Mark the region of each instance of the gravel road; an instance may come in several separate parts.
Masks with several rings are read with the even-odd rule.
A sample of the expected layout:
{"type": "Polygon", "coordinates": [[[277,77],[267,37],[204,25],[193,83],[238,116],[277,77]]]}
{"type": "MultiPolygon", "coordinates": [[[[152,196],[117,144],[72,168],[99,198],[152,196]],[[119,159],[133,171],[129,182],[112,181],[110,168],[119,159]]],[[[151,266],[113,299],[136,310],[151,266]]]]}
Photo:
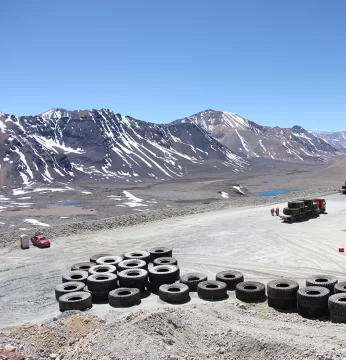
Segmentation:
{"type": "MultiPolygon", "coordinates": [[[[193,271],[205,272],[211,280],[218,271],[231,269],[243,271],[246,280],[254,280],[266,283],[278,277],[286,277],[296,280],[303,286],[307,276],[315,274],[333,274],[340,280],[346,280],[346,263],[344,254],[338,252],[338,247],[346,247],[346,226],[344,221],[346,214],[346,200],[341,194],[326,195],[327,213],[315,219],[291,224],[282,223],[280,219],[270,215],[270,205],[238,208],[229,206],[222,210],[166,219],[161,221],[140,224],[133,226],[95,232],[82,230],[84,234],[55,238],[51,248],[42,250],[33,247],[25,251],[9,246],[3,250],[0,259],[0,326],[4,329],[27,322],[38,323],[59,315],[58,306],[53,291],[56,284],[60,283],[62,274],[75,262],[86,261],[95,253],[106,252],[118,254],[131,250],[141,250],[156,246],[166,246],[174,248],[174,256],[178,259],[182,274],[193,271]]],[[[126,336],[131,329],[138,342],[141,333],[145,332],[143,349],[153,342],[143,327],[137,335],[134,327],[140,318],[157,318],[159,322],[175,321],[182,316],[182,328],[191,331],[191,341],[198,341],[198,328],[202,329],[204,323],[214,324],[215,334],[211,333],[209,341],[206,334],[202,341],[205,348],[209,348],[214,335],[220,340],[224,332],[237,331],[241,336],[241,342],[234,342],[234,347],[240,347],[235,354],[240,357],[227,356],[219,352],[219,348],[225,349],[224,341],[210,353],[211,358],[224,359],[246,358],[251,359],[272,359],[276,352],[275,343],[281,343],[282,352],[275,358],[280,359],[292,358],[333,359],[337,356],[346,356],[339,344],[345,331],[345,325],[301,319],[297,314],[278,313],[264,304],[248,305],[242,310],[238,309],[239,302],[233,292],[229,292],[229,298],[225,303],[207,304],[193,294],[189,303],[178,308],[163,303],[154,295],[147,296],[136,309],[139,313],[126,318],[134,309],[115,310],[107,305],[96,305],[87,313],[107,319],[110,334],[115,331],[113,323],[124,330],[121,349],[128,352],[128,357],[111,357],[115,359],[166,359],[176,351],[186,352],[182,358],[177,355],[176,359],[189,359],[193,351],[183,347],[183,343],[161,348],[153,344],[155,357],[147,357],[137,349],[130,349],[126,336]],[[262,342],[268,346],[268,357],[263,351],[262,342]],[[255,339],[254,353],[245,347],[250,346],[255,339]],[[326,338],[326,344],[321,345],[321,338],[326,338]],[[215,312],[220,314],[218,322],[215,312]]],[[[104,341],[102,348],[96,340],[90,348],[92,354],[108,355],[107,336],[103,333],[104,341]]],[[[69,358],[90,359],[90,353],[78,354],[79,349],[71,348],[69,358]]],[[[189,335],[182,330],[180,340],[188,341],[189,335]]],[[[279,209],[283,208],[287,203],[278,203],[279,209]]],[[[199,359],[208,358],[197,354],[199,359]]],[[[84,344],[81,338],[80,345],[84,344]]]]}

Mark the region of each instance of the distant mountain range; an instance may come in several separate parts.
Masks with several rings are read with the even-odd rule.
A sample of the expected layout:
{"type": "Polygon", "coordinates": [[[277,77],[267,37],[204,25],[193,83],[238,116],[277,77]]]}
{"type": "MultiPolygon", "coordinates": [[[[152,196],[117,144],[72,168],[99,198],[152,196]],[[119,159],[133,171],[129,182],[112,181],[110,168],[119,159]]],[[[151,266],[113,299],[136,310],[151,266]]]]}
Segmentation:
{"type": "Polygon", "coordinates": [[[186,118],[175,121],[174,124],[189,123],[194,123],[207,131],[212,136],[226,146],[233,152],[246,157],[261,157],[270,158],[278,160],[305,162],[320,162],[337,153],[337,149],[318,137],[297,125],[291,128],[286,128],[262,126],[233,113],[210,110],[206,110],[186,118]]]}
{"type": "Polygon", "coordinates": [[[247,171],[253,157],[313,163],[324,162],[338,153],[337,149],[320,138],[298,126],[288,129],[266,127],[247,120],[233,113],[209,110],[163,125],[137,120],[131,117],[116,114],[108,109],[71,111],[56,108],[36,116],[18,116],[0,113],[0,185],[20,185],[35,182],[47,182],[81,180],[113,179],[117,181],[142,181],[146,179],[166,179],[183,176],[197,172],[240,172],[247,171]]]}
{"type": "Polygon", "coordinates": [[[346,151],[346,131],[334,132],[323,132],[311,131],[309,132],[313,134],[316,136],[321,138],[332,146],[341,151],[346,151]]]}

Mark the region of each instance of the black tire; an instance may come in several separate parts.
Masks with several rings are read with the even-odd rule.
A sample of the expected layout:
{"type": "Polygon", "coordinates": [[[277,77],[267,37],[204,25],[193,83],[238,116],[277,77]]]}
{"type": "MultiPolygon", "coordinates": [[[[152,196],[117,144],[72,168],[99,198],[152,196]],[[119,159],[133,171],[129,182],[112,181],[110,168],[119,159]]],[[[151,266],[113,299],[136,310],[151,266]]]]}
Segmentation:
{"type": "Polygon", "coordinates": [[[102,254],[97,254],[90,257],[90,262],[95,263],[96,263],[97,259],[101,257],[110,256],[112,255],[110,254],[104,254],[100,253],[102,254]]]}
{"type": "Polygon", "coordinates": [[[74,264],[71,266],[71,270],[88,271],[91,267],[95,266],[95,263],[89,262],[84,262],[82,263],[78,263],[74,264]]]}
{"type": "Polygon", "coordinates": [[[297,292],[297,304],[301,306],[302,307],[313,308],[322,307],[327,308],[328,306],[328,299],[330,295],[330,290],[324,287],[310,286],[311,287],[300,288],[297,292]]]}
{"type": "Polygon", "coordinates": [[[99,265],[112,265],[116,267],[116,269],[119,262],[123,261],[123,257],[119,256],[105,256],[97,259],[96,262],[99,265]]]}
{"type": "Polygon", "coordinates": [[[183,284],[170,284],[168,285],[161,285],[158,292],[159,298],[163,301],[171,303],[176,303],[188,301],[190,299],[189,292],[189,288],[187,285],[183,284]]]}
{"type": "Polygon", "coordinates": [[[330,321],[333,323],[346,323],[346,317],[345,315],[341,315],[330,313],[330,321]]]}
{"type": "Polygon", "coordinates": [[[330,293],[333,294],[335,284],[338,282],[337,278],[333,276],[329,275],[314,275],[316,276],[311,276],[306,279],[306,286],[308,287],[313,286],[324,287],[330,290],[330,293]]]}
{"type": "Polygon", "coordinates": [[[237,271],[225,270],[227,271],[222,271],[216,274],[216,280],[219,281],[226,283],[228,291],[229,290],[235,290],[236,285],[239,283],[244,281],[244,277],[242,272],[237,271]]]}
{"type": "Polygon", "coordinates": [[[195,292],[197,291],[197,287],[200,282],[207,281],[207,277],[205,274],[201,273],[189,273],[180,277],[180,283],[186,284],[189,288],[190,293],[191,292],[195,292]]]}
{"type": "Polygon", "coordinates": [[[61,312],[62,312],[70,310],[84,310],[92,307],[92,299],[91,294],[87,292],[82,291],[80,292],[75,292],[62,295],[59,299],[59,308],[61,312]]]}
{"type": "Polygon", "coordinates": [[[171,284],[175,282],[179,276],[180,272],[179,267],[175,265],[160,265],[149,269],[148,271],[149,273],[149,279],[153,286],[153,287],[158,289],[158,287],[164,284],[171,284]]]}
{"type": "Polygon", "coordinates": [[[332,313],[336,315],[339,315],[346,316],[346,293],[339,293],[333,295],[329,297],[328,302],[328,306],[330,313],[332,313]]]}
{"type": "Polygon", "coordinates": [[[80,282],[66,282],[56,286],[55,291],[55,296],[58,301],[60,297],[65,294],[73,292],[77,292],[82,291],[85,285],[84,283],[80,282]]]}
{"type": "Polygon", "coordinates": [[[111,273],[115,274],[116,272],[116,267],[112,265],[96,265],[92,267],[91,267],[88,272],[89,272],[89,275],[98,274],[111,273]]]}
{"type": "Polygon", "coordinates": [[[171,248],[161,247],[156,247],[149,250],[150,256],[150,262],[154,262],[155,259],[163,257],[172,257],[172,250],[171,248]]]}
{"type": "Polygon", "coordinates": [[[303,306],[297,303],[297,310],[298,314],[304,317],[321,317],[327,315],[327,307],[311,307],[303,306]]]}
{"type": "Polygon", "coordinates": [[[97,292],[109,290],[113,290],[117,288],[117,277],[115,274],[109,273],[105,273],[103,274],[94,274],[89,276],[87,282],[88,288],[90,291],[97,292]]]}
{"type": "Polygon", "coordinates": [[[342,185],[342,189],[345,190],[346,190],[346,185],[342,185]]]}
{"type": "Polygon", "coordinates": [[[142,260],[138,259],[128,259],[122,261],[117,264],[117,268],[119,272],[124,270],[133,269],[143,269],[147,270],[148,266],[146,262],[142,260]]]}
{"type": "Polygon", "coordinates": [[[265,297],[265,287],[263,283],[253,281],[249,281],[245,282],[237,283],[235,292],[236,298],[244,302],[256,302],[261,301],[266,298],[265,297]]]}
{"type": "Polygon", "coordinates": [[[133,252],[128,252],[124,254],[124,258],[127,259],[137,259],[145,261],[147,263],[151,262],[150,261],[150,253],[146,251],[131,251],[133,252]]]}
{"type": "Polygon", "coordinates": [[[87,279],[89,275],[87,271],[83,271],[73,270],[75,271],[70,271],[70,272],[62,276],[62,282],[83,282],[85,285],[87,281],[87,279]]]}
{"type": "Polygon", "coordinates": [[[122,287],[112,291],[108,293],[108,299],[110,306],[115,307],[127,307],[131,306],[138,305],[141,303],[141,294],[138,288],[126,288],[122,287]]]}
{"type": "Polygon", "coordinates": [[[291,201],[293,202],[288,202],[288,208],[293,208],[291,209],[298,208],[298,209],[304,207],[304,202],[302,201],[291,201]]]}
{"type": "Polygon", "coordinates": [[[297,302],[296,298],[272,298],[268,296],[268,306],[273,308],[285,310],[292,309],[296,308],[297,304],[297,302]]]}
{"type": "Polygon", "coordinates": [[[119,272],[118,275],[119,283],[120,287],[129,288],[136,288],[140,290],[140,291],[144,291],[148,283],[148,272],[144,269],[129,269],[119,272]]]}
{"type": "Polygon", "coordinates": [[[226,283],[219,281],[211,280],[203,281],[199,283],[198,282],[197,290],[198,296],[203,299],[210,300],[223,299],[227,297],[227,287],[226,283]]]}
{"type": "Polygon", "coordinates": [[[160,257],[153,260],[153,266],[164,265],[178,265],[177,259],[170,257],[160,257]]]}
{"type": "Polygon", "coordinates": [[[96,292],[92,291],[89,290],[88,286],[85,286],[83,289],[83,291],[90,293],[92,297],[92,302],[95,303],[105,302],[108,301],[108,295],[110,291],[109,290],[101,291],[96,292]]]}
{"type": "Polygon", "coordinates": [[[267,285],[267,292],[268,298],[283,299],[292,299],[296,300],[296,295],[299,288],[299,284],[295,281],[286,279],[278,279],[270,281],[267,285]]]}
{"type": "Polygon", "coordinates": [[[335,294],[339,293],[346,292],[346,281],[341,281],[343,282],[339,282],[335,284],[334,288],[334,292],[335,294]]]}

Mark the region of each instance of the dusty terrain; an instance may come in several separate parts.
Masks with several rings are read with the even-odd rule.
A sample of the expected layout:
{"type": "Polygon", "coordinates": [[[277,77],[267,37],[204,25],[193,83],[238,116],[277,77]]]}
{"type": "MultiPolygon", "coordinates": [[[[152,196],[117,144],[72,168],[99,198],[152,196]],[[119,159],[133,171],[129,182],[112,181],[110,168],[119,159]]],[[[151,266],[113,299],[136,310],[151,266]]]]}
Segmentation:
{"type": "Polygon", "coordinates": [[[331,163],[320,165],[298,164],[274,161],[268,159],[252,160],[252,168],[250,172],[237,174],[233,173],[194,174],[189,177],[163,181],[135,183],[118,183],[103,181],[99,183],[64,183],[52,185],[37,184],[33,187],[21,188],[8,188],[4,187],[0,189],[0,232],[24,232],[31,231],[36,227],[45,227],[57,225],[62,225],[84,221],[98,220],[121,215],[129,215],[158,210],[176,209],[186,206],[203,206],[210,205],[214,209],[223,207],[226,202],[232,205],[234,201],[245,197],[250,198],[249,205],[256,202],[257,192],[273,188],[285,189],[289,191],[298,191],[320,187],[331,187],[340,188],[344,181],[344,170],[346,166],[346,157],[335,157],[331,163]],[[238,186],[240,186],[243,194],[239,193],[238,186]]]}
{"type": "MultiPolygon", "coordinates": [[[[54,297],[54,288],[61,280],[61,276],[73,263],[87,260],[93,253],[106,252],[117,254],[130,250],[146,249],[159,245],[172,247],[183,274],[192,271],[205,272],[211,280],[219,270],[235,269],[243,272],[246,280],[256,280],[265,283],[278,277],[286,277],[297,280],[303,287],[307,276],[315,274],[329,274],[337,276],[339,280],[346,280],[346,266],[345,255],[338,252],[338,247],[346,247],[346,227],[344,221],[346,213],[346,198],[339,194],[326,196],[328,213],[318,218],[292,224],[284,224],[276,217],[270,216],[269,210],[272,206],[233,208],[175,218],[140,225],[53,239],[52,249],[41,250],[33,247],[25,251],[10,247],[2,251],[0,266],[0,282],[1,286],[0,309],[1,326],[4,332],[0,339],[0,343],[17,342],[21,351],[32,359],[46,359],[50,353],[56,354],[63,353],[66,359],[102,359],[102,355],[114,359],[278,359],[339,359],[346,356],[344,345],[345,324],[331,324],[326,317],[317,321],[304,319],[294,312],[284,313],[268,308],[266,303],[246,305],[236,299],[233,292],[229,292],[229,298],[223,302],[213,303],[203,301],[193,294],[189,303],[177,306],[167,305],[152,294],[142,299],[142,303],[134,308],[117,310],[106,305],[95,305],[87,314],[97,316],[94,328],[89,333],[73,336],[68,330],[67,320],[59,319],[58,305],[54,297]],[[29,332],[26,327],[12,328],[25,323],[41,323],[45,325],[31,328],[30,332],[40,332],[47,342],[51,337],[60,341],[45,349],[39,344],[41,337],[26,337],[29,332]],[[99,323],[98,318],[104,319],[106,323],[99,323]],[[12,334],[8,334],[6,329],[12,329],[12,334]]],[[[78,323],[85,320],[72,317],[70,321],[78,323]]],[[[282,209],[285,203],[276,204],[282,209]]]]}

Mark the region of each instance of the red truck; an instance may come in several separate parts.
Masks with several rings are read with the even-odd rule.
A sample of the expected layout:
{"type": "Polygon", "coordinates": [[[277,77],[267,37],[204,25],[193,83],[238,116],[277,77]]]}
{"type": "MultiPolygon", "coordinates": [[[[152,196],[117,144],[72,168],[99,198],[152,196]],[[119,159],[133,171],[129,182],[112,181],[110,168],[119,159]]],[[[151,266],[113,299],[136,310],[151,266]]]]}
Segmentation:
{"type": "Polygon", "coordinates": [[[318,198],[314,198],[316,199],[313,199],[313,202],[318,204],[318,208],[319,206],[320,213],[324,213],[326,210],[326,203],[325,199],[318,198]]]}
{"type": "Polygon", "coordinates": [[[50,240],[45,237],[42,233],[36,233],[31,239],[32,244],[38,246],[36,247],[45,248],[50,247],[50,240]]]}

